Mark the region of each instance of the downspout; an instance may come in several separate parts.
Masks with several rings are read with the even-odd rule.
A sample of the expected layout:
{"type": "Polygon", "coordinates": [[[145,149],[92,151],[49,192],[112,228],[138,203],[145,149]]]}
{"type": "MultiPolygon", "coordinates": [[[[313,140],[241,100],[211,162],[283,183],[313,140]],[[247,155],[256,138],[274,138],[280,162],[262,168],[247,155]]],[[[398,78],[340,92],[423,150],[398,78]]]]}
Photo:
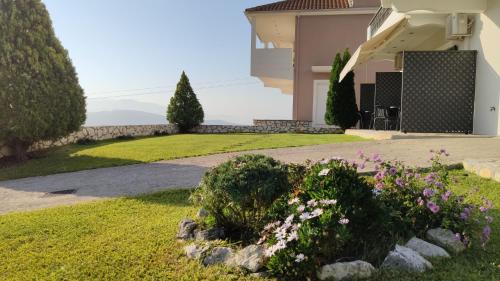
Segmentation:
{"type": "Polygon", "coordinates": [[[294,87],[293,96],[293,120],[298,120],[299,112],[299,101],[298,97],[299,91],[298,92],[299,86],[299,55],[298,57],[300,46],[299,42],[300,38],[300,34],[299,30],[300,22],[300,16],[298,15],[296,16],[295,27],[295,31],[294,54],[293,62],[294,66],[294,74],[293,89],[294,87]]]}

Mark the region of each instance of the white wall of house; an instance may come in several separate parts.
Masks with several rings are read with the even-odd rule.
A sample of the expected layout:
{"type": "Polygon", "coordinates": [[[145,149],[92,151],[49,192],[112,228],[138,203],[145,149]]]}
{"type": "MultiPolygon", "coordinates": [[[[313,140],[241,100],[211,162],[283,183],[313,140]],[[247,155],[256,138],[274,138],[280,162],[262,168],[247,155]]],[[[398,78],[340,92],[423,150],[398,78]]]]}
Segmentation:
{"type": "Polygon", "coordinates": [[[500,0],[488,0],[488,5],[485,12],[476,16],[474,24],[473,35],[459,44],[460,49],[478,50],[475,106],[474,119],[474,134],[496,135],[500,135],[500,0]]]}

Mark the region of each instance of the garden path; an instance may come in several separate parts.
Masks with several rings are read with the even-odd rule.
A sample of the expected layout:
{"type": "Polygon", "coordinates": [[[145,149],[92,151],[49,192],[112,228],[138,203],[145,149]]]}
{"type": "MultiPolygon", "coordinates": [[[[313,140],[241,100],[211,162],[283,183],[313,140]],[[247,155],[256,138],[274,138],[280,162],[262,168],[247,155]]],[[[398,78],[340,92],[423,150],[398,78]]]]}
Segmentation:
{"type": "Polygon", "coordinates": [[[105,198],[133,195],[152,192],[172,188],[184,188],[196,186],[204,172],[209,168],[237,155],[248,153],[261,153],[286,162],[300,163],[308,159],[315,160],[337,156],[352,160],[357,158],[357,150],[363,150],[367,156],[378,152],[385,160],[397,159],[413,166],[429,166],[429,150],[445,148],[452,154],[447,160],[448,164],[460,163],[467,158],[495,158],[500,159],[500,138],[482,137],[456,137],[427,137],[423,138],[332,144],[290,148],[271,149],[247,152],[228,153],[134,165],[90,170],[45,176],[5,181],[0,181],[0,214],[15,211],[23,211],[105,198]],[[58,192],[64,194],[51,194],[51,192],[58,192]]]}

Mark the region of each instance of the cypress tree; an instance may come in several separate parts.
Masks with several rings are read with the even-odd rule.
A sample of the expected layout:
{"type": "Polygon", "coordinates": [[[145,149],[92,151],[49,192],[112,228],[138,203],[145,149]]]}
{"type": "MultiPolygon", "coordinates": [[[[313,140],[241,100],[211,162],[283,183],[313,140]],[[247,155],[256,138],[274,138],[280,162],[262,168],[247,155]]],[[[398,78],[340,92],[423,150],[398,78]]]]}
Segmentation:
{"type": "Polygon", "coordinates": [[[326,124],[331,125],[336,125],[335,114],[335,107],[334,100],[337,95],[339,79],[340,73],[342,69],[342,61],[341,57],[339,53],[337,53],[334,59],[332,66],[331,74],[330,75],[329,88],[327,96],[327,102],[325,116],[325,120],[326,124]]]}
{"type": "Polygon", "coordinates": [[[325,121],[330,125],[336,125],[345,130],[354,126],[358,120],[358,111],[355,94],[354,72],[350,71],[343,80],[339,82],[341,72],[351,57],[347,48],[342,57],[338,54],[336,55],[332,69],[330,81],[330,86],[327,103],[327,110],[325,116],[325,121]]]}
{"type": "Polygon", "coordinates": [[[86,119],[85,100],[83,91],[79,84],[76,72],[67,53],[55,35],[49,15],[43,3],[39,0],[0,0],[0,142],[9,145],[14,151],[18,160],[27,160],[27,149],[35,142],[43,140],[55,140],[79,129],[86,119]]]}
{"type": "Polygon", "coordinates": [[[167,120],[172,124],[176,124],[181,132],[186,132],[199,125],[204,121],[204,114],[203,109],[196,96],[191,86],[188,77],[183,70],[174,95],[170,100],[167,111],[167,120]]]}

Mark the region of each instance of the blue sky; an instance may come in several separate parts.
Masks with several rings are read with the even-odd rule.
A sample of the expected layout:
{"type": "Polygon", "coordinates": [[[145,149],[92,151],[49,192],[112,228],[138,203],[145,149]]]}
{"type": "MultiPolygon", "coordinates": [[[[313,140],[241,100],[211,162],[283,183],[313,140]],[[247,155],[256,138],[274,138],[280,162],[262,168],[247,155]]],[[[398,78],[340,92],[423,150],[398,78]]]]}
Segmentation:
{"type": "Polygon", "coordinates": [[[78,73],[80,82],[88,98],[88,111],[96,111],[96,105],[107,103],[112,105],[115,100],[123,99],[154,103],[162,107],[166,107],[182,70],[186,71],[208,118],[221,118],[240,123],[250,123],[252,118],[291,118],[292,96],[282,94],[277,90],[263,87],[259,80],[250,76],[250,26],[243,12],[245,8],[271,2],[270,0],[122,0],[43,0],[51,16],[56,34],[69,53],[78,73]]]}

